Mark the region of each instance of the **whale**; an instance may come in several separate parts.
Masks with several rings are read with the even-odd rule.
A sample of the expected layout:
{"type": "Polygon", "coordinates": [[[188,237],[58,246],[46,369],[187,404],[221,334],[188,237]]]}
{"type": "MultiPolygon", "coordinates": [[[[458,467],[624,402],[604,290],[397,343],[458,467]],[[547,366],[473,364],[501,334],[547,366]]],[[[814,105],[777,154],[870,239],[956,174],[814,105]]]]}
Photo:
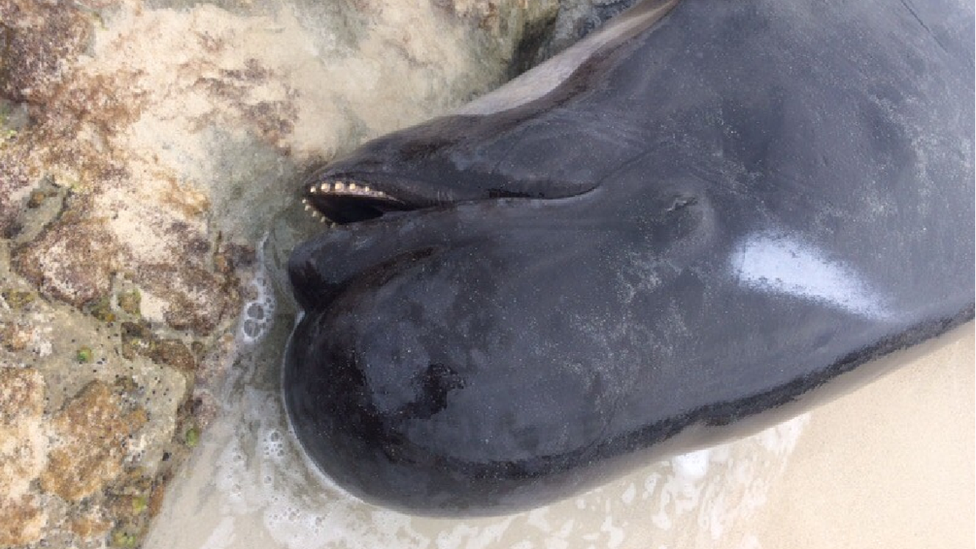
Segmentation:
{"type": "Polygon", "coordinates": [[[973,4],[954,0],[784,2],[777,0],[650,0],[639,3],[566,51],[453,113],[375,139],[313,171],[301,183],[300,198],[316,217],[332,221],[293,249],[286,268],[301,313],[283,358],[282,397],[293,432],[311,463],[344,490],[368,502],[415,515],[459,516],[513,513],[579,494],[645,464],[756,432],[869,382],[894,367],[878,358],[922,342],[974,318],[974,29],[973,4]]]}

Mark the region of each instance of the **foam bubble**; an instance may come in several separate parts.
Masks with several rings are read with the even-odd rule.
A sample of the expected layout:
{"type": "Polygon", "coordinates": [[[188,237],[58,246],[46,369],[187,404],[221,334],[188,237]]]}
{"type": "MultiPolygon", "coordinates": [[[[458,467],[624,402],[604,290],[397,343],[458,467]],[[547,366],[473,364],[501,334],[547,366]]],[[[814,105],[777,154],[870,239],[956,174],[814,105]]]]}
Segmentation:
{"type": "Polygon", "coordinates": [[[280,431],[274,428],[268,428],[262,435],[259,440],[259,449],[263,458],[271,461],[277,464],[281,463],[285,456],[285,446],[283,438],[280,431]]]}
{"type": "Polygon", "coordinates": [[[704,477],[708,471],[710,453],[710,449],[705,449],[676,456],[672,460],[672,464],[675,474],[686,478],[690,480],[698,480],[704,477]]]}
{"type": "Polygon", "coordinates": [[[266,233],[257,247],[257,269],[250,284],[255,290],[256,298],[243,304],[241,316],[237,333],[237,339],[244,345],[252,345],[262,339],[268,332],[273,324],[273,317],[276,305],[274,294],[264,262],[264,246],[268,237],[266,233]]]}
{"type": "Polygon", "coordinates": [[[600,530],[608,535],[607,546],[611,549],[618,547],[622,544],[626,537],[624,529],[613,524],[612,516],[608,513],[605,517],[600,530]]]}
{"type": "Polygon", "coordinates": [[[636,486],[634,483],[630,483],[629,485],[621,496],[621,500],[625,505],[629,505],[633,502],[636,495],[636,486]]]}

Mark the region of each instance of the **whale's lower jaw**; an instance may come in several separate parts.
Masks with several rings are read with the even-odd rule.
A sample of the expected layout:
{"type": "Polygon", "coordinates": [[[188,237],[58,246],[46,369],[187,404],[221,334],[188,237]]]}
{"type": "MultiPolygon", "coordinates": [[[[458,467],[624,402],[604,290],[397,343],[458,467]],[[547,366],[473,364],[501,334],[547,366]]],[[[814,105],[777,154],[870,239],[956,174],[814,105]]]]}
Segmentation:
{"type": "MultiPolygon", "coordinates": [[[[286,411],[304,450],[316,466],[344,489],[362,500],[410,514],[441,517],[492,516],[519,512],[578,495],[639,466],[734,439],[751,435],[860,387],[889,372],[896,360],[884,360],[885,355],[908,348],[973,320],[973,304],[959,316],[929,321],[846,357],[823,372],[736,401],[722,402],[661,421],[594,446],[581,445],[577,451],[559,455],[540,455],[535,458],[505,461],[495,459],[461,460],[423,448],[423,441],[412,441],[395,427],[399,420],[348,398],[363,390],[350,376],[335,372],[309,385],[302,359],[292,354],[301,351],[290,346],[284,378],[286,411]],[[325,396],[338,405],[333,413],[309,408],[325,396]]],[[[295,332],[301,341],[303,325],[295,332]]]]}

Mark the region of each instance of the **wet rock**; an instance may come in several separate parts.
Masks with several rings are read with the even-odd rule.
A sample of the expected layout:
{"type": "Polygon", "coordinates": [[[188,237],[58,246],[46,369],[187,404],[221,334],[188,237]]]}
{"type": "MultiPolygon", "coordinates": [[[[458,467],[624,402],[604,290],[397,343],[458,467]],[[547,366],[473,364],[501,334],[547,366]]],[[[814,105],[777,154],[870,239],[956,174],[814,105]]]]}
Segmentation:
{"type": "Polygon", "coordinates": [[[124,322],[121,326],[122,353],[125,358],[130,359],[134,358],[137,354],[145,356],[150,355],[153,351],[156,339],[148,324],[144,323],[128,322],[124,322]]]}
{"type": "Polygon", "coordinates": [[[16,134],[8,134],[6,129],[0,124],[0,132],[4,132],[3,139],[0,143],[0,173],[4,173],[4,177],[0,179],[0,237],[11,238],[20,232],[21,228],[17,220],[20,207],[19,203],[25,190],[33,181],[27,165],[24,161],[24,150],[20,148],[11,153],[7,142],[14,138],[16,134]]]}
{"type": "Polygon", "coordinates": [[[157,363],[173,367],[183,372],[193,372],[196,367],[196,360],[193,353],[187,345],[180,340],[162,338],[153,333],[148,324],[144,323],[126,322],[122,324],[122,355],[128,358],[133,358],[136,354],[144,356],[157,363]]]}
{"type": "Polygon", "coordinates": [[[226,321],[236,310],[239,304],[238,296],[228,292],[222,277],[209,268],[197,265],[185,264],[178,266],[164,265],[148,265],[135,271],[135,279],[140,282],[145,291],[165,303],[162,309],[162,320],[171,328],[181,331],[187,331],[200,335],[206,335],[212,333],[222,321],[226,321]]]}
{"type": "Polygon", "coordinates": [[[47,522],[47,515],[40,505],[39,498],[28,492],[31,481],[39,475],[46,463],[47,439],[42,420],[44,389],[43,377],[34,370],[0,366],[0,526],[0,547],[4,547],[28,544],[38,540],[47,522]]]}
{"type": "Polygon", "coordinates": [[[0,240],[0,278],[12,284],[0,291],[0,418],[0,526],[0,547],[19,546],[37,541],[51,547],[98,546],[117,528],[124,527],[141,536],[150,521],[151,502],[158,501],[174,464],[162,459],[175,443],[183,448],[182,431],[175,438],[178,406],[186,399],[187,378],[181,372],[138,355],[129,360],[120,356],[120,335],[116,328],[66,305],[39,298],[8,270],[6,244],[0,240]],[[134,503],[139,497],[147,500],[144,508],[134,503]],[[12,341],[7,336],[10,332],[21,334],[12,341]]]}
{"type": "Polygon", "coordinates": [[[85,307],[87,312],[97,319],[103,322],[114,322],[116,318],[114,312],[112,311],[111,296],[106,294],[95,300],[87,303],[85,307]]]}
{"type": "Polygon", "coordinates": [[[30,327],[15,321],[0,321],[0,345],[9,351],[19,351],[23,350],[28,346],[32,339],[34,334],[30,327]]]}
{"type": "Polygon", "coordinates": [[[99,537],[104,536],[112,526],[112,522],[104,517],[99,510],[91,510],[91,511],[81,514],[70,521],[69,528],[72,533],[83,540],[89,540],[99,537]]]}
{"type": "Polygon", "coordinates": [[[42,418],[44,399],[44,380],[38,371],[28,368],[0,367],[0,499],[19,500],[27,493],[30,484],[40,473],[46,464],[47,448],[47,434],[43,426],[42,418]]]}
{"type": "Polygon", "coordinates": [[[258,265],[255,252],[272,219],[293,206],[298,178],[310,165],[350,149],[360,141],[436,115],[497,84],[508,75],[507,60],[531,28],[547,28],[557,2],[438,0],[404,3],[369,0],[336,3],[216,2],[109,0],[50,1],[0,0],[0,331],[1,376],[0,429],[0,526],[16,521],[21,529],[1,530],[0,545],[39,542],[55,547],[138,544],[173,472],[206,434],[206,425],[219,406],[203,383],[216,385],[233,364],[235,322],[258,265]]]}
{"type": "Polygon", "coordinates": [[[130,290],[132,291],[121,292],[117,294],[116,298],[119,308],[129,315],[136,316],[140,316],[140,310],[141,296],[138,290],[130,290]]]}
{"type": "Polygon", "coordinates": [[[122,472],[123,460],[127,453],[127,439],[147,421],[145,410],[138,408],[127,410],[120,398],[109,385],[96,381],[88,385],[65,406],[53,419],[53,430],[59,441],[50,452],[47,466],[40,476],[41,487],[69,501],[78,501],[96,492],[122,472]]]}
{"type": "Polygon", "coordinates": [[[22,309],[34,301],[35,297],[34,292],[14,289],[5,289],[0,292],[0,296],[9,307],[16,310],[22,309]]]}
{"type": "Polygon", "coordinates": [[[88,44],[91,38],[92,17],[74,5],[55,2],[38,2],[34,0],[5,0],[0,3],[1,39],[4,47],[4,54],[0,68],[0,94],[17,101],[41,102],[62,82],[66,63],[73,61],[88,44]]]}
{"type": "MultiPolygon", "coordinates": [[[[5,111],[24,109],[23,104],[38,104],[46,101],[64,79],[71,64],[90,43],[92,32],[92,17],[72,4],[26,0],[1,0],[0,5],[0,49],[4,53],[0,58],[0,97],[7,100],[5,111]]],[[[0,170],[5,176],[0,179],[0,234],[9,235],[11,230],[16,228],[15,218],[28,186],[34,182],[36,176],[26,159],[29,155],[29,145],[17,135],[6,134],[13,129],[2,116],[0,120],[0,130],[5,133],[0,140],[0,170]]]]}
{"type": "Polygon", "coordinates": [[[0,530],[0,547],[4,548],[20,546],[31,544],[40,540],[48,521],[47,513],[43,510],[35,497],[28,496],[17,499],[0,499],[0,522],[3,526],[0,530]]]}
{"type": "Polygon", "coordinates": [[[46,192],[39,190],[35,190],[30,193],[28,202],[26,204],[28,208],[37,208],[41,206],[48,196],[46,192]]]}
{"type": "MultiPolygon", "coordinates": [[[[207,208],[207,197],[166,171],[143,165],[132,153],[123,133],[137,121],[146,104],[146,92],[130,84],[139,70],[132,67],[115,67],[111,70],[84,70],[85,62],[70,56],[58,60],[58,86],[49,89],[43,84],[55,77],[50,69],[31,71],[19,64],[8,67],[8,81],[16,81],[16,90],[7,86],[6,97],[16,100],[30,97],[33,122],[0,150],[0,167],[11,174],[10,182],[0,184],[5,207],[42,205],[37,189],[28,188],[49,177],[56,186],[69,190],[69,199],[53,219],[36,221],[30,216],[14,220],[12,214],[4,215],[7,236],[18,236],[22,228],[33,223],[48,224],[36,238],[28,236],[14,254],[14,266],[46,295],[78,306],[105,298],[110,288],[112,275],[124,265],[135,281],[155,290],[162,301],[161,316],[178,328],[210,333],[221,320],[234,296],[221,293],[223,278],[214,273],[207,254],[185,253],[185,243],[209,245],[201,215],[207,208]],[[28,95],[20,90],[44,88],[48,93],[28,95]],[[153,174],[137,173],[149,169],[153,174]]],[[[55,37],[45,35],[34,40],[16,42],[23,55],[45,58],[63,51],[49,48],[55,37]]],[[[28,15],[30,3],[16,9],[17,17],[44,20],[49,15],[40,8],[28,15]]],[[[39,36],[64,31],[63,26],[53,25],[31,29],[39,36]]],[[[88,24],[91,14],[70,19],[79,25],[88,24]]],[[[28,32],[18,30],[14,38],[28,32]]]]}
{"type": "Polygon", "coordinates": [[[196,361],[191,351],[183,342],[173,339],[167,340],[160,340],[150,358],[162,363],[169,365],[185,372],[194,372],[196,365],[196,361]]]}
{"type": "Polygon", "coordinates": [[[107,233],[102,223],[92,220],[80,220],[73,222],[66,222],[50,227],[38,239],[15,251],[13,261],[14,267],[46,295],[78,307],[90,302],[95,302],[105,297],[110,290],[118,244],[112,236],[107,233]]]}

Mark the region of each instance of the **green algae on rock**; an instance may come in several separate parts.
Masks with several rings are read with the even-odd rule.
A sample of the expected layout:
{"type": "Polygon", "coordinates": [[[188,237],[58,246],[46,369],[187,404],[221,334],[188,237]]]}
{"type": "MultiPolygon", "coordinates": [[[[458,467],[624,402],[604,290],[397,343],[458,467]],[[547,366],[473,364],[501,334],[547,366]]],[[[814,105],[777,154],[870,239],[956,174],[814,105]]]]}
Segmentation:
{"type": "Polygon", "coordinates": [[[119,292],[116,296],[116,298],[119,308],[127,314],[139,317],[140,313],[141,295],[137,289],[132,289],[134,290],[119,292]]]}
{"type": "Polygon", "coordinates": [[[77,362],[83,364],[91,362],[93,358],[93,352],[90,347],[82,347],[77,350],[76,354],[76,358],[77,362]]]}
{"type": "Polygon", "coordinates": [[[0,292],[0,297],[13,309],[19,310],[34,301],[36,295],[34,292],[30,291],[11,289],[5,289],[0,292]]]}

